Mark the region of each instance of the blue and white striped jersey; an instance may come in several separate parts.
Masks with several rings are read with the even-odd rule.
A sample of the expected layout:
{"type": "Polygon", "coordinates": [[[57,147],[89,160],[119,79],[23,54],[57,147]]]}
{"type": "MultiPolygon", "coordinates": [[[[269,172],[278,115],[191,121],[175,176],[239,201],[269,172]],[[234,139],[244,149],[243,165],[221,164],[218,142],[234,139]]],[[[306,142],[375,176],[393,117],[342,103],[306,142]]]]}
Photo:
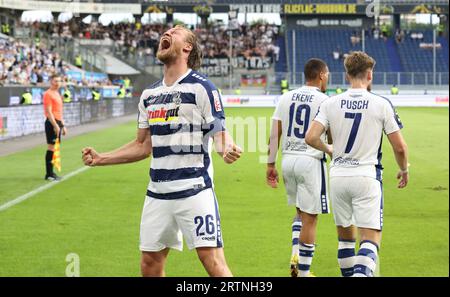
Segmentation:
{"type": "Polygon", "coordinates": [[[211,82],[195,71],[189,69],[187,73],[181,77],[171,86],[165,85],[163,80],[156,83],[149,88],[143,91],[139,105],[138,128],[149,128],[152,142],[152,158],[150,172],[150,180],[147,191],[147,196],[158,199],[178,199],[192,196],[205,189],[213,187],[213,173],[210,153],[212,144],[212,137],[215,133],[225,130],[225,117],[219,92],[211,82]]]}
{"type": "Polygon", "coordinates": [[[381,163],[382,153],[382,143],[383,131],[387,135],[400,130],[403,126],[392,104],[388,99],[369,92],[364,89],[351,89],[339,95],[334,96],[324,101],[320,107],[319,112],[314,120],[319,122],[324,125],[327,129],[330,129],[333,142],[333,156],[330,168],[330,177],[335,176],[366,176],[375,178],[381,181],[383,168],[381,163]]]}

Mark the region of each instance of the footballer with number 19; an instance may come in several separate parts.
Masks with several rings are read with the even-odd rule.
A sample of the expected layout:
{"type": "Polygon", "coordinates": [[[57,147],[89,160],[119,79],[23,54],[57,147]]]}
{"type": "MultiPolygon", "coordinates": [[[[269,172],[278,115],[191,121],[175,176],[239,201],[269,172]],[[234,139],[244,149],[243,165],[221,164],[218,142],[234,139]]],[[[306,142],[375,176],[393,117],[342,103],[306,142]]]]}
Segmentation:
{"type": "Polygon", "coordinates": [[[214,189],[211,153],[213,141],[216,150],[226,163],[230,164],[238,160],[242,152],[225,129],[225,117],[219,92],[212,83],[194,70],[201,66],[201,49],[193,32],[181,26],[177,26],[163,33],[160,41],[157,57],[164,65],[164,78],[142,92],[139,107],[137,139],[113,152],[98,153],[92,148],[86,148],[82,151],[84,163],[89,166],[97,166],[136,162],[147,158],[152,155],[149,184],[142,214],[140,231],[141,269],[143,276],[165,276],[165,263],[170,249],[183,250],[183,235],[189,249],[196,249],[198,256],[207,272],[211,276],[232,276],[224,257],[219,211],[214,189]]]}
{"type": "MultiPolygon", "coordinates": [[[[327,87],[329,72],[326,62],[313,57],[304,65],[304,73],[306,80],[306,85],[281,96],[274,113],[269,148],[269,157],[266,174],[267,182],[271,187],[277,187],[278,175],[275,162],[279,144],[282,136],[282,152],[283,156],[282,165],[283,177],[288,198],[288,204],[296,206],[297,214],[292,225],[292,240],[291,277],[305,277],[312,276],[310,269],[315,249],[316,235],[316,228],[319,214],[329,214],[329,205],[327,195],[326,159],[324,153],[307,145],[305,141],[305,136],[313,118],[320,106],[328,97],[325,93],[327,87]]],[[[325,132],[321,137],[326,138],[325,132]]]]}

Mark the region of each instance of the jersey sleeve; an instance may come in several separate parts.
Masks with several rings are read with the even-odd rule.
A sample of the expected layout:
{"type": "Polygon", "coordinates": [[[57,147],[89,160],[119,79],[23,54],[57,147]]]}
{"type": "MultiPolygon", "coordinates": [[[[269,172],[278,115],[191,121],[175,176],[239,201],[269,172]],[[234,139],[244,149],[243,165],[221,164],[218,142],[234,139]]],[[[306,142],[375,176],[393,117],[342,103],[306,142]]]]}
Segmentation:
{"type": "Polygon", "coordinates": [[[326,99],[319,107],[317,114],[314,119],[314,121],[316,121],[322,124],[325,128],[327,131],[329,128],[329,124],[328,107],[328,103],[326,99]]]}
{"type": "Polygon", "coordinates": [[[397,131],[398,131],[403,128],[403,125],[394,107],[390,104],[385,104],[384,116],[383,127],[385,134],[388,135],[397,131]]]}
{"type": "Polygon", "coordinates": [[[225,115],[219,91],[211,84],[205,85],[197,91],[196,97],[196,101],[206,125],[210,125],[211,130],[218,131],[225,131],[225,115]]]}
{"type": "Polygon", "coordinates": [[[146,108],[144,104],[144,98],[145,97],[141,96],[138,106],[138,128],[144,129],[149,128],[148,117],[146,108]]]}

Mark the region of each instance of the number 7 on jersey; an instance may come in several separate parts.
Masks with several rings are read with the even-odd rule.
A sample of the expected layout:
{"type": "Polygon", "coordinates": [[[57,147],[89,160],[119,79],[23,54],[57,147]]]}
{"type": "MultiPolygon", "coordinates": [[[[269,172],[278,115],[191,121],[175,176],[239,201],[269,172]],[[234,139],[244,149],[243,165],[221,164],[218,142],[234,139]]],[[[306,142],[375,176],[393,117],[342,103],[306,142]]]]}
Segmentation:
{"type": "Polygon", "coordinates": [[[346,112],[345,114],[345,118],[352,119],[354,120],[353,123],[348,141],[346,146],[345,153],[349,153],[351,150],[354,144],[357,134],[360,124],[362,116],[362,113],[352,113],[346,112]]]}

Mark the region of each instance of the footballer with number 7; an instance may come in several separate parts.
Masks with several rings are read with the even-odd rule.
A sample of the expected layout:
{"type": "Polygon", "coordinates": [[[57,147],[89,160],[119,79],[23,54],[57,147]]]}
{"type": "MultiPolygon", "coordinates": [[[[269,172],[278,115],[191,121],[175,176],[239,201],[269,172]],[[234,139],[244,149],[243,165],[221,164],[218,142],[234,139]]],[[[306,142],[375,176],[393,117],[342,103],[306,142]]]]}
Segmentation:
{"type": "Polygon", "coordinates": [[[344,61],[347,78],[352,86],[346,92],[330,98],[322,103],[318,113],[306,135],[307,144],[332,156],[330,167],[330,197],[333,207],[333,212],[339,240],[338,251],[338,260],[343,276],[373,276],[375,272],[381,238],[383,222],[383,195],[382,172],[383,168],[381,163],[383,131],[385,133],[393,149],[396,161],[400,169],[397,175],[399,180],[398,188],[403,188],[407,186],[409,177],[408,168],[407,146],[400,130],[403,126],[392,104],[388,99],[369,92],[372,83],[375,60],[364,52],[352,52],[344,61]],[[320,137],[326,131],[330,131],[333,141],[332,146],[323,142],[320,137]],[[355,256],[355,243],[356,237],[354,225],[358,228],[360,239],[360,247],[355,256]]]}
{"type": "Polygon", "coordinates": [[[232,276],[224,255],[219,210],[214,190],[211,154],[212,144],[226,163],[231,164],[240,158],[241,150],[234,142],[225,129],[225,117],[219,92],[211,82],[195,71],[201,64],[201,49],[193,32],[181,26],[176,26],[163,34],[160,40],[157,57],[164,65],[164,78],[143,91],[139,104],[138,128],[136,140],[114,151],[106,153],[98,153],[92,148],[84,148],[82,152],[84,163],[89,166],[97,166],[136,162],[147,158],[152,155],[150,178],[142,214],[140,231],[141,271],[143,276],[165,276],[164,266],[170,249],[183,250],[183,235],[189,249],[196,249],[198,256],[207,272],[211,276],[232,276]]]}

